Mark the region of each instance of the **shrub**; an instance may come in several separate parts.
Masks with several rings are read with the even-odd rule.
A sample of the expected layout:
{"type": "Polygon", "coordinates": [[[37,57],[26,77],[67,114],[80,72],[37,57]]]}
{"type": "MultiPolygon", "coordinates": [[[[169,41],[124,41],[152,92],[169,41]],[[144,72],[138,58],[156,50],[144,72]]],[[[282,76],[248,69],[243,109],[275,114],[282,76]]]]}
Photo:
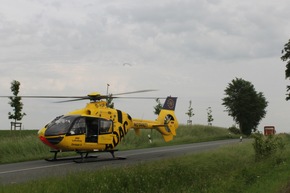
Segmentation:
{"type": "MultiPolygon", "coordinates": [[[[282,151],[285,149],[285,144],[282,139],[283,138],[279,137],[273,135],[265,136],[261,134],[256,134],[252,136],[254,137],[254,139],[253,146],[255,151],[255,155],[256,161],[260,161],[267,158],[272,157],[275,155],[277,156],[281,155],[282,155],[282,151]],[[280,151],[280,155],[276,154],[279,153],[280,151]]],[[[279,159],[280,161],[280,158],[276,159],[278,160],[279,159]]]]}

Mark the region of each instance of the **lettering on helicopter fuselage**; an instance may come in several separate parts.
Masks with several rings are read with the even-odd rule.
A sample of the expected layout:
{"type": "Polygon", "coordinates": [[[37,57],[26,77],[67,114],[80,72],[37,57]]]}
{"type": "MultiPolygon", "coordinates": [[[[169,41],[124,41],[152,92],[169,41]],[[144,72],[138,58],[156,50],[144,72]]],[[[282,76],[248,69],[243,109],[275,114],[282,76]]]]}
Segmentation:
{"type": "Polygon", "coordinates": [[[82,140],[78,137],[76,137],[76,138],[71,141],[73,142],[77,142],[82,143],[82,140]]]}
{"type": "Polygon", "coordinates": [[[95,106],[96,108],[105,107],[106,106],[105,103],[96,103],[95,106]]]}
{"type": "Polygon", "coordinates": [[[81,141],[80,137],[76,137],[73,139],[72,140],[71,146],[78,146],[76,147],[82,146],[82,139],[81,141]]]}
{"type": "Polygon", "coordinates": [[[78,146],[76,147],[82,146],[82,144],[72,143],[71,142],[71,146],[78,146]]]}
{"type": "Polygon", "coordinates": [[[127,133],[128,132],[128,128],[127,127],[128,123],[126,120],[123,124],[123,128],[122,126],[119,126],[118,131],[120,132],[114,131],[113,130],[113,135],[114,133],[116,137],[113,138],[113,144],[108,144],[106,145],[106,149],[111,149],[115,147],[124,137],[127,133]]]}
{"type": "Polygon", "coordinates": [[[148,126],[148,124],[146,123],[134,123],[134,127],[145,128],[149,127],[148,126]]]}

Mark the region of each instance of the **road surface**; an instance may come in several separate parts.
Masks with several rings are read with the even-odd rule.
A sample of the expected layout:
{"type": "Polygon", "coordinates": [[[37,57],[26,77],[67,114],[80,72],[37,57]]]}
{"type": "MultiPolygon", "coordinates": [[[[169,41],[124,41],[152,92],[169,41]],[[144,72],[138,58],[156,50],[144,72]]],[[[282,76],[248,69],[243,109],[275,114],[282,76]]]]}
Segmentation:
{"type": "Polygon", "coordinates": [[[115,156],[123,157],[127,158],[123,160],[118,160],[104,161],[104,159],[111,157],[110,153],[101,153],[97,154],[99,157],[99,161],[94,162],[82,163],[76,163],[71,160],[67,160],[52,162],[48,162],[44,160],[33,161],[9,164],[0,164],[0,184],[11,184],[25,182],[42,178],[48,177],[63,176],[67,174],[82,171],[90,171],[100,169],[106,167],[120,167],[125,165],[142,163],[143,162],[167,158],[177,156],[209,150],[228,144],[240,143],[238,139],[231,139],[229,140],[224,140],[208,142],[197,143],[181,145],[161,147],[152,148],[144,149],[139,149],[123,151],[119,151],[115,152],[115,156]]]}

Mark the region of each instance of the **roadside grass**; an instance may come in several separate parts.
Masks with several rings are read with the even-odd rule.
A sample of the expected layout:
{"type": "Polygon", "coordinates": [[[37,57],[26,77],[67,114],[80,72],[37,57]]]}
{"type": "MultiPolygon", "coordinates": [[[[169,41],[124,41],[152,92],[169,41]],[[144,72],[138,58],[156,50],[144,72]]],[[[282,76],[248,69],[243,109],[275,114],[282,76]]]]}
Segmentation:
{"type": "Polygon", "coordinates": [[[38,139],[36,130],[24,130],[20,131],[18,130],[16,131],[0,130],[0,164],[7,163],[19,162],[24,161],[35,160],[47,158],[53,156],[50,152],[50,148],[46,146],[38,139]]]}
{"type": "MultiPolygon", "coordinates": [[[[177,136],[171,141],[167,143],[163,140],[162,136],[155,130],[142,130],[140,136],[136,136],[134,131],[129,131],[123,140],[117,147],[117,149],[121,150],[153,147],[197,142],[217,140],[222,139],[226,139],[234,136],[229,136],[228,130],[224,128],[217,127],[211,126],[195,125],[191,126],[181,125],[177,130],[177,136]],[[150,134],[153,141],[152,143],[149,143],[148,134],[150,134]]],[[[0,130],[0,164],[7,163],[42,159],[51,157],[54,155],[50,152],[50,148],[46,146],[38,139],[36,130],[26,130],[18,131],[0,130]]],[[[73,152],[68,153],[60,153],[59,156],[71,156],[77,154],[73,152]]]]}
{"type": "Polygon", "coordinates": [[[38,142],[37,136],[37,132],[35,130],[33,131],[11,131],[13,132],[7,131],[1,131],[0,138],[0,163],[6,163],[23,161],[42,158],[47,155],[47,152],[49,152],[49,148],[46,147],[42,144],[38,142]]]}
{"type": "Polygon", "coordinates": [[[285,135],[283,139],[286,145],[285,151],[278,158],[274,155],[267,159],[260,161],[256,161],[253,146],[251,142],[239,143],[232,145],[228,145],[218,149],[201,153],[190,154],[183,156],[162,160],[140,164],[132,166],[104,169],[96,171],[73,173],[63,177],[49,178],[26,183],[0,186],[0,192],[14,193],[55,192],[68,192],[72,193],[77,192],[100,192],[104,193],[109,192],[124,192],[129,193],[150,192],[169,193],[173,192],[196,193],[204,193],[208,192],[213,193],[233,193],[266,193],[281,192],[281,188],[285,188],[289,181],[290,159],[290,137],[285,135]]]}

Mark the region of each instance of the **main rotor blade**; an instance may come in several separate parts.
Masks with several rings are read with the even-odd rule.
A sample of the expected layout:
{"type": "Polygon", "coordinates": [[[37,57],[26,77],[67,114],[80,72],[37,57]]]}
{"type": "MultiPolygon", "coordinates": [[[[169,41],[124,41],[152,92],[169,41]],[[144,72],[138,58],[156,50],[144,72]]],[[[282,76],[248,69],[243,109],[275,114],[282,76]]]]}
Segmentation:
{"type": "Polygon", "coordinates": [[[139,93],[148,92],[157,91],[159,90],[150,89],[146,89],[148,90],[143,90],[128,92],[122,93],[112,94],[113,96],[118,95],[123,95],[130,94],[139,93]]]}
{"type": "Polygon", "coordinates": [[[61,103],[72,102],[77,101],[86,100],[90,98],[79,98],[77,99],[68,100],[62,101],[57,101],[53,103],[61,103]]]}
{"type": "MultiPolygon", "coordinates": [[[[60,103],[77,101],[84,100],[88,100],[88,99],[93,101],[110,98],[117,98],[140,99],[152,99],[161,98],[159,97],[116,97],[116,95],[122,95],[131,94],[148,92],[157,91],[157,90],[152,89],[148,89],[146,90],[141,90],[129,92],[119,93],[115,94],[103,95],[99,95],[93,96],[95,95],[79,96],[58,96],[46,95],[42,96],[38,95],[33,96],[31,95],[18,96],[16,97],[27,98],[35,98],[46,99],[44,98],[53,99],[69,99],[71,100],[60,101],[55,103],[60,103]]],[[[5,98],[14,97],[16,96],[0,96],[0,98],[5,98]]]]}
{"type": "MultiPolygon", "coordinates": [[[[25,96],[18,96],[16,97],[27,98],[83,98],[87,96],[29,96],[23,95],[25,96]]],[[[16,96],[0,96],[1,98],[5,98],[14,97],[16,96]]]]}
{"type": "MultiPolygon", "coordinates": [[[[44,95],[45,96],[39,95],[22,95],[24,96],[19,96],[17,97],[28,98],[68,98],[85,99],[89,99],[88,96],[60,96],[44,95]]],[[[103,99],[103,98],[110,97],[118,95],[122,95],[138,93],[147,92],[157,91],[158,90],[148,89],[147,90],[143,90],[128,92],[113,94],[112,95],[112,96],[108,95],[101,95],[97,97],[99,97],[103,99]]],[[[16,96],[0,96],[0,98],[3,98],[14,97],[16,96]]]]}
{"type": "MultiPolygon", "coordinates": [[[[116,97],[115,98],[128,99],[166,99],[166,97],[116,97]]],[[[111,97],[113,98],[115,97],[113,97],[111,97]]]]}

